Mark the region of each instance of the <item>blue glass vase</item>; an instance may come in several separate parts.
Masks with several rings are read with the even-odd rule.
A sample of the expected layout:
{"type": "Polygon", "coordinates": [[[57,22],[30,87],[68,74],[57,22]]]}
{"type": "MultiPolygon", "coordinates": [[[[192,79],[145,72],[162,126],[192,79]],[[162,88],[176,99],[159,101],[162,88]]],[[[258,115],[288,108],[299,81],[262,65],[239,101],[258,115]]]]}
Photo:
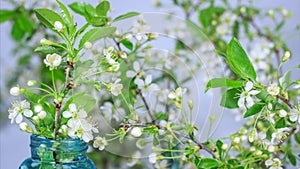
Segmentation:
{"type": "Polygon", "coordinates": [[[96,167],[92,161],[87,157],[86,153],[88,146],[84,141],[77,139],[52,140],[41,137],[35,135],[31,135],[31,141],[30,145],[31,149],[31,158],[26,159],[20,166],[19,169],[78,169],[96,169],[96,167]]]}

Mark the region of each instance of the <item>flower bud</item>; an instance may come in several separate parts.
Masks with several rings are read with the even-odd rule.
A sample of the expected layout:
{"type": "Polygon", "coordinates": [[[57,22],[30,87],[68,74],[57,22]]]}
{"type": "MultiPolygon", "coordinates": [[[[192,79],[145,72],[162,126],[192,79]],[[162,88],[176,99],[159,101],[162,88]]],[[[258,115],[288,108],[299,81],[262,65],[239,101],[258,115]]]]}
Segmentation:
{"type": "Polygon", "coordinates": [[[34,111],[37,113],[41,112],[43,108],[42,107],[40,104],[34,106],[34,111]]]}
{"type": "Polygon", "coordinates": [[[286,117],[287,116],[287,112],[286,111],[282,109],[282,110],[279,111],[279,116],[282,117],[286,117]]]}
{"type": "Polygon", "coordinates": [[[37,116],[33,116],[32,118],[35,123],[35,124],[39,124],[40,120],[41,119],[37,116]]]}
{"type": "Polygon", "coordinates": [[[285,62],[289,60],[291,56],[291,55],[290,51],[285,51],[283,56],[282,61],[285,62]]]}
{"type": "Polygon", "coordinates": [[[26,132],[31,133],[33,132],[32,128],[28,125],[29,124],[25,122],[21,122],[19,125],[19,126],[21,130],[26,132]]]}
{"type": "Polygon", "coordinates": [[[120,51],[119,54],[120,57],[124,59],[128,58],[127,57],[127,53],[125,52],[120,51]]]}
{"type": "Polygon", "coordinates": [[[53,43],[53,42],[44,38],[43,37],[40,41],[41,44],[44,45],[52,45],[53,43]]]}
{"type": "Polygon", "coordinates": [[[84,48],[87,49],[91,49],[93,45],[92,43],[87,41],[87,42],[84,43],[84,48]]]}
{"type": "Polygon", "coordinates": [[[28,86],[33,86],[38,82],[35,80],[29,80],[27,83],[28,86]]]}
{"type": "Polygon", "coordinates": [[[19,87],[12,87],[10,90],[10,94],[14,96],[17,96],[21,94],[21,88],[19,87]]]}
{"type": "Polygon", "coordinates": [[[192,110],[193,108],[193,102],[194,101],[190,100],[188,102],[189,109],[192,110]]]}
{"type": "Polygon", "coordinates": [[[223,151],[227,150],[228,146],[228,144],[223,144],[221,148],[223,151]]]}
{"type": "Polygon", "coordinates": [[[142,135],[142,131],[141,128],[137,127],[133,127],[135,128],[131,129],[131,135],[135,137],[139,137],[142,135]]]}
{"type": "Polygon", "coordinates": [[[58,31],[58,32],[62,32],[63,30],[63,26],[61,22],[59,21],[55,21],[54,24],[54,29],[58,31]]]}
{"type": "Polygon", "coordinates": [[[149,161],[151,164],[155,164],[157,160],[157,154],[155,153],[151,153],[149,156],[149,161]]]}
{"type": "Polygon", "coordinates": [[[254,140],[256,136],[256,131],[254,128],[250,133],[249,137],[249,141],[251,144],[254,140]]]}
{"type": "Polygon", "coordinates": [[[41,119],[44,119],[46,117],[47,113],[44,111],[42,111],[38,113],[38,117],[41,119]]]}

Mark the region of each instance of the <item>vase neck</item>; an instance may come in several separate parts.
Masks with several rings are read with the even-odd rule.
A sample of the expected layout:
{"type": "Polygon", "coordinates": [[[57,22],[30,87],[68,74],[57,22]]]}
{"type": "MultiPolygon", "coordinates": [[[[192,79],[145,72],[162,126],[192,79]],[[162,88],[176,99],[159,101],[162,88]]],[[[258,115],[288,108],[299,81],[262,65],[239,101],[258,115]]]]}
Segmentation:
{"type": "Polygon", "coordinates": [[[81,140],[77,139],[52,140],[41,137],[34,135],[31,136],[31,141],[30,145],[31,149],[31,155],[33,159],[35,159],[47,161],[51,162],[52,161],[64,161],[62,162],[69,161],[79,160],[85,158],[86,158],[86,152],[88,148],[88,147],[87,143],[81,140]]]}

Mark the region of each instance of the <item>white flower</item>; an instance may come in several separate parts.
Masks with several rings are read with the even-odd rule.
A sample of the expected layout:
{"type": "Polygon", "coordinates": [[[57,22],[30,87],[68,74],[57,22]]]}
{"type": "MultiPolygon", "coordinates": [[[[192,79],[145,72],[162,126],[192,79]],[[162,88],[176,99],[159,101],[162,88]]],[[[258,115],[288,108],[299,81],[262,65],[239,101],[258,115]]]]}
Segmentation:
{"type": "Polygon", "coordinates": [[[298,122],[300,125],[300,110],[294,109],[292,109],[290,113],[290,118],[289,119],[293,122],[299,121],[298,122]]]}
{"type": "Polygon", "coordinates": [[[63,26],[61,22],[59,21],[55,21],[54,24],[54,29],[60,32],[63,30],[63,26]]]}
{"type": "Polygon", "coordinates": [[[155,153],[151,153],[149,156],[149,162],[152,164],[156,163],[157,159],[157,154],[155,153]]]}
{"type": "Polygon", "coordinates": [[[144,97],[148,95],[148,93],[150,93],[154,91],[158,91],[159,89],[157,85],[155,84],[151,84],[152,82],[152,77],[151,75],[147,75],[145,80],[139,79],[138,78],[134,80],[135,83],[141,91],[143,96],[144,96],[144,97]]]}
{"type": "Polygon", "coordinates": [[[287,133],[291,130],[289,128],[285,127],[286,128],[282,128],[276,129],[278,130],[272,133],[272,138],[271,140],[272,144],[276,144],[282,141],[282,139],[286,139],[284,138],[290,133],[287,133]]]}
{"type": "Polygon", "coordinates": [[[40,111],[37,115],[40,119],[44,119],[46,117],[47,113],[44,111],[40,111]]]}
{"type": "Polygon", "coordinates": [[[168,98],[171,99],[175,99],[182,98],[182,95],[186,92],[186,88],[182,88],[180,87],[178,88],[173,91],[172,91],[168,94],[168,98]]]}
{"type": "Polygon", "coordinates": [[[267,159],[269,160],[265,161],[265,165],[268,167],[270,168],[268,169],[284,169],[280,166],[282,166],[280,159],[276,158],[272,159],[267,159]]]}
{"type": "Polygon", "coordinates": [[[271,83],[271,84],[267,89],[268,93],[274,96],[278,95],[280,91],[280,89],[276,83],[271,83]]]}
{"type": "Polygon", "coordinates": [[[110,47],[105,49],[104,48],[103,53],[109,65],[110,65],[112,66],[108,69],[111,71],[118,71],[120,66],[120,64],[116,61],[114,52],[114,48],[112,47],[110,47]]]}
{"type": "Polygon", "coordinates": [[[51,54],[47,54],[46,56],[46,59],[44,59],[44,64],[45,62],[46,66],[49,66],[50,68],[50,70],[52,70],[60,65],[61,61],[62,61],[62,57],[59,55],[55,53],[51,54]]]}
{"type": "Polygon", "coordinates": [[[133,34],[127,33],[123,35],[122,38],[126,40],[131,40],[133,36],[131,35],[133,34]]]}
{"type": "Polygon", "coordinates": [[[16,102],[12,104],[12,109],[10,109],[8,110],[9,114],[8,118],[11,119],[11,123],[12,123],[16,122],[17,124],[21,123],[23,119],[23,114],[26,117],[32,117],[33,113],[30,109],[30,103],[28,101],[24,100],[20,102],[16,101],[16,102]]]}
{"type": "Polygon", "coordinates": [[[86,120],[85,119],[81,119],[75,120],[72,119],[68,120],[67,124],[70,129],[68,131],[68,136],[70,136],[72,138],[77,138],[81,139],[86,142],[88,142],[93,139],[93,133],[98,133],[98,129],[97,129],[90,123],[86,120]]]}
{"type": "Polygon", "coordinates": [[[88,41],[84,43],[84,48],[87,49],[91,49],[93,45],[91,42],[88,41]]]}
{"type": "Polygon", "coordinates": [[[266,118],[273,124],[275,124],[275,120],[274,119],[275,113],[270,113],[272,114],[268,114],[266,118]]]}
{"type": "Polygon", "coordinates": [[[287,112],[286,111],[282,109],[282,110],[279,111],[279,116],[282,117],[286,117],[287,116],[287,112]]]}
{"type": "Polygon", "coordinates": [[[68,133],[68,129],[69,129],[67,125],[62,125],[58,131],[58,132],[64,134],[62,135],[67,135],[68,133]]]}
{"type": "Polygon", "coordinates": [[[21,94],[21,88],[19,87],[12,87],[10,90],[10,94],[14,96],[17,96],[21,94]]]}
{"type": "Polygon", "coordinates": [[[69,110],[63,112],[63,117],[66,118],[71,118],[75,120],[76,119],[83,119],[87,117],[87,115],[86,111],[85,111],[82,109],[78,111],[76,105],[72,103],[72,104],[69,105],[69,110]]]}
{"type": "Polygon", "coordinates": [[[238,101],[238,106],[240,107],[244,107],[246,102],[248,108],[252,106],[254,103],[253,98],[251,96],[255,95],[261,92],[257,90],[252,90],[253,88],[253,83],[249,81],[250,82],[247,82],[245,87],[241,94],[240,93],[240,97],[238,101]]]}
{"type": "Polygon", "coordinates": [[[109,145],[108,144],[105,138],[103,137],[101,137],[97,136],[94,141],[93,146],[95,148],[97,148],[101,151],[105,149],[105,146],[109,145]]]}
{"type": "Polygon", "coordinates": [[[135,77],[140,78],[144,75],[144,73],[141,69],[139,62],[135,61],[133,64],[133,67],[134,71],[130,70],[126,72],[126,76],[131,78],[135,77]]]}
{"type": "Polygon", "coordinates": [[[135,137],[140,137],[142,135],[142,131],[141,128],[137,127],[135,127],[131,129],[131,133],[130,134],[135,137]]]}
{"type": "Polygon", "coordinates": [[[123,85],[119,83],[121,80],[122,79],[117,79],[111,86],[111,93],[115,96],[117,96],[122,93],[123,85]]]}

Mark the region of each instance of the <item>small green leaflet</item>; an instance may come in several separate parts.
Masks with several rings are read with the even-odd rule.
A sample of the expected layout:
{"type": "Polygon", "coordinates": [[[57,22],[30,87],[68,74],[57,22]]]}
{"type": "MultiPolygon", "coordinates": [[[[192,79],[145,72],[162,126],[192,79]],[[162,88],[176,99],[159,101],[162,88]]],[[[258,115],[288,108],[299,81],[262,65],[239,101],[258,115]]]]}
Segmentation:
{"type": "Polygon", "coordinates": [[[238,80],[233,80],[225,78],[215,78],[213,79],[212,79],[207,83],[205,91],[206,92],[211,88],[227,87],[228,88],[236,88],[244,86],[243,82],[237,81],[238,80]]]}
{"type": "Polygon", "coordinates": [[[82,48],[83,47],[85,42],[89,42],[93,43],[93,42],[102,38],[107,37],[111,35],[116,31],[116,27],[115,27],[107,26],[109,27],[104,27],[94,28],[90,30],[85,34],[83,35],[82,39],[81,39],[79,44],[79,48],[82,48]]]}
{"type": "Polygon", "coordinates": [[[244,118],[246,118],[254,115],[260,113],[265,106],[265,103],[261,102],[258,102],[256,103],[251,107],[247,110],[244,116],[244,118]]]}
{"type": "Polygon", "coordinates": [[[130,12],[126,13],[117,17],[112,21],[115,22],[126,19],[132,17],[139,15],[141,14],[137,12],[130,12]]]}

